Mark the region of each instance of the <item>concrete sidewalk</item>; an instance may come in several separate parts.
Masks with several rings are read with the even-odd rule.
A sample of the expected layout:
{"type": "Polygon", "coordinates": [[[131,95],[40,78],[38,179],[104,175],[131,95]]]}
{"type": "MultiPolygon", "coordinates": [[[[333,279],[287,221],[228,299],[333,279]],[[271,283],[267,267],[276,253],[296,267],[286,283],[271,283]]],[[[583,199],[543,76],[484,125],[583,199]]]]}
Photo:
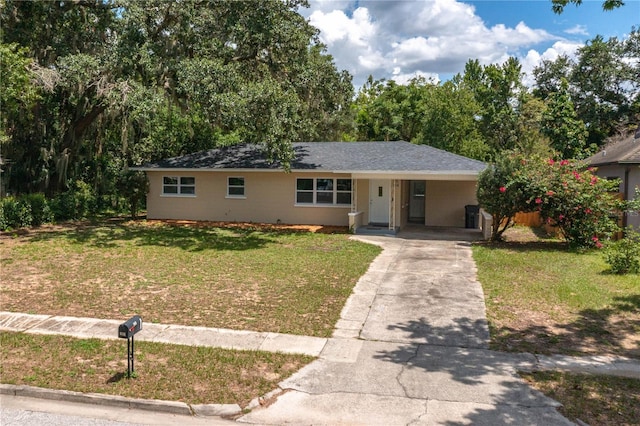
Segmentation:
{"type": "MultiPolygon", "coordinates": [[[[254,424],[476,424],[563,425],[572,424],[555,410],[559,403],[530,388],[516,373],[520,370],[530,371],[552,369],[640,378],[640,361],[628,359],[601,357],[577,358],[562,356],[540,356],[496,352],[488,349],[489,336],[481,287],[477,280],[469,243],[457,235],[425,239],[424,235],[399,234],[396,238],[360,236],[354,238],[382,246],[385,251],[374,260],[367,272],[358,282],[344,308],[332,337],[326,338],[145,323],[135,339],[167,343],[308,354],[319,358],[281,383],[279,388],[264,397],[274,402],[263,408],[257,397],[249,407],[211,406],[192,407],[185,404],[180,409],[203,416],[239,414],[242,408],[253,409],[237,421],[254,424]]],[[[117,328],[121,321],[36,315],[0,312],[0,330],[117,339],[117,328]]],[[[4,384],[0,389],[4,393],[19,392],[4,384]]],[[[172,402],[167,402],[165,409],[170,410],[172,402]]],[[[82,396],[65,393],[76,399],[82,396]]]]}
{"type": "MultiPolygon", "coordinates": [[[[333,336],[352,334],[357,335],[355,339],[340,337],[324,338],[237,330],[143,323],[143,331],[136,335],[137,341],[149,341],[162,343],[212,347],[240,350],[255,350],[310,355],[331,361],[344,362],[354,362],[365,341],[360,339],[356,329],[350,328],[336,329],[333,336]]],[[[40,315],[0,311],[0,331],[22,332],[36,334],[64,335],[80,338],[118,339],[116,330],[122,321],[102,319],[40,315]]],[[[511,354],[514,366],[523,371],[559,370],[563,371],[610,375],[640,379],[640,360],[620,357],[604,356],[573,357],[562,355],[553,355],[511,354]]],[[[355,308],[356,292],[342,313],[350,319],[358,315],[355,308]]],[[[343,319],[339,322],[345,327],[354,326],[354,320],[343,319]]]]}

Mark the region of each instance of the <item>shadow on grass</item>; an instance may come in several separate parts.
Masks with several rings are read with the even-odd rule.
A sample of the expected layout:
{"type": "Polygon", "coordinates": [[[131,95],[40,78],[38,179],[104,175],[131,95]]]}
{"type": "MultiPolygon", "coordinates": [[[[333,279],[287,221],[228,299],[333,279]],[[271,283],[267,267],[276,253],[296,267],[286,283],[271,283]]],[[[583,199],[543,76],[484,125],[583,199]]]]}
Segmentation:
{"type": "Polygon", "coordinates": [[[614,297],[614,303],[609,307],[602,309],[586,309],[579,312],[577,317],[574,321],[566,323],[557,323],[550,326],[533,324],[523,328],[517,329],[508,327],[492,328],[492,348],[505,351],[528,352],[547,354],[563,354],[576,355],[599,354],[611,354],[640,359],[640,337],[638,333],[640,329],[640,293],[635,295],[614,297]]]}
{"type": "Polygon", "coordinates": [[[567,242],[554,240],[552,241],[529,241],[525,242],[511,241],[494,242],[486,241],[475,242],[474,244],[482,246],[488,249],[505,249],[517,252],[530,252],[534,251],[539,252],[548,252],[561,251],[570,252],[575,250],[570,247],[567,242]]]}
{"type": "Polygon", "coordinates": [[[107,380],[106,384],[116,383],[121,381],[126,378],[127,378],[127,373],[122,372],[118,372],[120,373],[117,373],[107,380]]]}
{"type": "Polygon", "coordinates": [[[76,243],[85,244],[101,248],[117,247],[119,243],[128,241],[140,246],[177,247],[187,251],[195,252],[206,250],[249,250],[261,248],[271,243],[278,242],[275,238],[279,232],[254,229],[182,226],[178,225],[165,225],[145,226],[137,222],[109,223],[104,222],[96,225],[90,224],[83,224],[69,225],[42,232],[37,231],[24,237],[34,241],[44,241],[64,237],[76,243]]]}

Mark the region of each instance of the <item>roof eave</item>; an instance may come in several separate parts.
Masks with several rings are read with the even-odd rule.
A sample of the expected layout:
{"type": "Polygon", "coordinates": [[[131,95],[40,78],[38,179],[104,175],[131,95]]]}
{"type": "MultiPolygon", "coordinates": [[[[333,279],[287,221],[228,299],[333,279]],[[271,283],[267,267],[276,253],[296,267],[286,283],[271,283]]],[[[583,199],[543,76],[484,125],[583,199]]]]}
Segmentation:
{"type": "Polygon", "coordinates": [[[360,179],[390,179],[413,180],[426,180],[459,181],[477,181],[480,171],[467,171],[452,170],[448,171],[344,171],[350,174],[355,178],[360,179]]]}

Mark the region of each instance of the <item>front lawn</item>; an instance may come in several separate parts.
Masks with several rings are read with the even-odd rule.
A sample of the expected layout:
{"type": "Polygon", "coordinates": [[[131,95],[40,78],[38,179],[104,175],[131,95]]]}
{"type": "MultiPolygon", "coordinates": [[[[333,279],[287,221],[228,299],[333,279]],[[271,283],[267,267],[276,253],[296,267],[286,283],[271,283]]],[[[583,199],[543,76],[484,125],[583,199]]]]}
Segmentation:
{"type": "MultiPolygon", "coordinates": [[[[120,319],[139,313],[145,321],[329,337],[353,286],[380,251],[378,247],[350,240],[347,233],[328,234],[309,232],[312,228],[270,227],[245,224],[223,227],[118,221],[96,224],[72,224],[0,234],[1,310],[30,313],[120,319]]],[[[126,379],[126,342],[0,332],[0,375],[2,382],[76,391],[104,393],[148,399],[180,400],[189,403],[236,403],[243,407],[252,399],[276,388],[278,383],[314,358],[305,356],[138,342],[136,346],[136,379],[126,379]]]]}
{"type": "Polygon", "coordinates": [[[322,234],[282,228],[268,228],[249,225],[233,227],[180,226],[141,221],[46,227],[21,234],[0,235],[0,268],[2,272],[1,309],[16,312],[115,319],[125,319],[134,314],[140,315],[145,321],[329,337],[339,317],[340,312],[354,285],[380,251],[379,247],[349,240],[349,234],[322,234]]]}
{"type": "Polygon", "coordinates": [[[127,378],[126,340],[77,339],[72,337],[0,332],[0,375],[3,383],[28,385],[53,389],[61,389],[79,392],[100,393],[136,398],[181,401],[190,404],[210,403],[227,404],[237,403],[243,408],[253,399],[277,388],[278,383],[295,372],[314,358],[308,356],[251,351],[236,351],[214,348],[161,344],[142,341],[135,343],[135,378],[127,378]]]}
{"type": "Polygon", "coordinates": [[[533,387],[564,404],[558,409],[561,413],[573,421],[581,420],[584,424],[606,426],[630,426],[638,424],[640,417],[640,380],[620,377],[569,373],[563,372],[538,372],[534,373],[522,373],[521,376],[533,387]]]}
{"type": "MultiPolygon", "coordinates": [[[[492,347],[497,350],[551,354],[556,353],[575,355],[586,354],[610,354],[640,358],[640,275],[619,276],[609,273],[600,251],[577,252],[571,250],[562,242],[532,238],[527,241],[514,241],[498,244],[485,243],[474,245],[473,254],[478,267],[478,278],[483,287],[486,300],[487,316],[490,324],[492,347]]],[[[523,231],[515,229],[513,236],[523,231]]]]}

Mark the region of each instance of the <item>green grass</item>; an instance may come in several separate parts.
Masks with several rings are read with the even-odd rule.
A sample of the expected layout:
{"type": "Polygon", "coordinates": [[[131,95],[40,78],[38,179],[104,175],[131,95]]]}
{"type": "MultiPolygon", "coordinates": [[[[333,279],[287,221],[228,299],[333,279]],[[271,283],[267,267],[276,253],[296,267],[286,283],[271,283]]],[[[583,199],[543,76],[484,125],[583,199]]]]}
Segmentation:
{"type": "Polygon", "coordinates": [[[380,251],[378,247],[350,240],[347,234],[323,234],[307,232],[289,232],[255,227],[233,228],[151,225],[141,221],[46,229],[14,237],[3,236],[0,263],[3,273],[3,284],[0,290],[3,310],[56,315],[81,316],[120,319],[136,313],[146,321],[330,337],[340,312],[354,285],[380,251]]]}
{"type": "Polygon", "coordinates": [[[619,276],[610,273],[600,251],[575,252],[555,241],[538,241],[524,243],[480,244],[473,246],[473,255],[478,267],[478,278],[482,285],[485,294],[487,314],[491,329],[493,348],[500,350],[574,354],[603,353],[640,357],[640,275],[619,276]]]}
{"type": "Polygon", "coordinates": [[[276,389],[279,382],[314,359],[308,356],[249,351],[236,351],[213,348],[161,344],[141,341],[135,343],[135,378],[126,378],[127,364],[126,352],[127,346],[124,340],[77,339],[64,336],[50,336],[0,332],[0,375],[3,383],[18,384],[57,389],[118,395],[127,397],[181,401],[192,404],[209,403],[237,403],[243,408],[254,398],[276,389]]]}
{"type": "Polygon", "coordinates": [[[563,404],[559,410],[567,417],[573,421],[579,420],[591,425],[624,426],[637,425],[640,418],[640,380],[627,378],[558,372],[538,372],[534,373],[521,373],[522,377],[535,388],[563,404]]]}

